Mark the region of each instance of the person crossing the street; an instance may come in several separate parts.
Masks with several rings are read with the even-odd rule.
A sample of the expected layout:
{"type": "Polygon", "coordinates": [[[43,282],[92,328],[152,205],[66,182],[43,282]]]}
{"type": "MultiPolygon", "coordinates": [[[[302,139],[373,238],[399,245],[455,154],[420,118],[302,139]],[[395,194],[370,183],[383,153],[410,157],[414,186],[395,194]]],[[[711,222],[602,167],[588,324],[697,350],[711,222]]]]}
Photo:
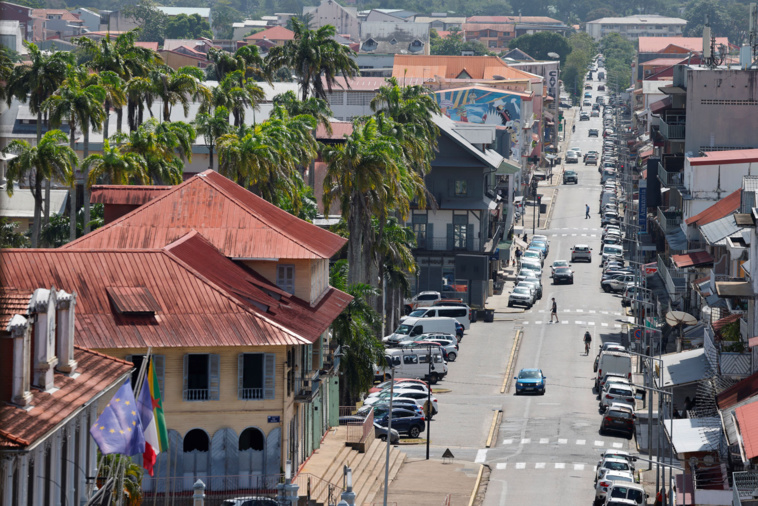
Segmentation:
{"type": "Polygon", "coordinates": [[[586,206],[585,215],[585,219],[589,219],[590,217],[590,207],[587,203],[586,206]]]}
{"type": "Polygon", "coordinates": [[[555,298],[552,298],[551,311],[551,318],[550,323],[554,322],[553,321],[553,317],[555,317],[555,321],[556,323],[560,323],[560,322],[557,315],[557,304],[555,298]]]}

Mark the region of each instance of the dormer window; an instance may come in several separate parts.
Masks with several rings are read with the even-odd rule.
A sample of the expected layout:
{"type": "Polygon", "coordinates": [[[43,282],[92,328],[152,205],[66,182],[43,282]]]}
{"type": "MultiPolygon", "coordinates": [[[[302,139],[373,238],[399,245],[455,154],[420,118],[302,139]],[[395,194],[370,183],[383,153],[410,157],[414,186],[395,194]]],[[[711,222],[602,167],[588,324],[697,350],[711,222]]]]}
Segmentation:
{"type": "Polygon", "coordinates": [[[409,51],[413,53],[422,51],[424,47],[424,43],[418,39],[415,39],[409,46],[409,51]]]}
{"type": "Polygon", "coordinates": [[[370,38],[363,42],[361,49],[364,51],[372,51],[376,49],[378,45],[378,43],[372,38],[370,38]]]}
{"type": "Polygon", "coordinates": [[[390,42],[390,44],[395,45],[397,44],[397,41],[394,37],[390,42]]]}

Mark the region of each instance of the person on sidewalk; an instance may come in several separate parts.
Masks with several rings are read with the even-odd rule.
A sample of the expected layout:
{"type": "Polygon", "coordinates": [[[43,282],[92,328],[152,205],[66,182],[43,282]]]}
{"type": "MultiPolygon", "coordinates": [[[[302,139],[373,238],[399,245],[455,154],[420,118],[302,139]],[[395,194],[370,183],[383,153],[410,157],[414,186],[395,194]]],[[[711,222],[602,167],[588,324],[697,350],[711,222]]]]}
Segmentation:
{"type": "Polygon", "coordinates": [[[590,217],[590,206],[587,204],[586,203],[586,208],[585,219],[589,219],[590,217]]]}
{"type": "Polygon", "coordinates": [[[556,323],[560,323],[558,318],[557,315],[557,304],[555,298],[552,298],[551,313],[551,318],[550,323],[554,322],[553,321],[553,317],[555,317],[555,321],[556,323]]]}
{"type": "Polygon", "coordinates": [[[516,260],[516,269],[520,269],[520,263],[522,255],[522,252],[520,248],[518,247],[517,246],[515,254],[516,260]]]}

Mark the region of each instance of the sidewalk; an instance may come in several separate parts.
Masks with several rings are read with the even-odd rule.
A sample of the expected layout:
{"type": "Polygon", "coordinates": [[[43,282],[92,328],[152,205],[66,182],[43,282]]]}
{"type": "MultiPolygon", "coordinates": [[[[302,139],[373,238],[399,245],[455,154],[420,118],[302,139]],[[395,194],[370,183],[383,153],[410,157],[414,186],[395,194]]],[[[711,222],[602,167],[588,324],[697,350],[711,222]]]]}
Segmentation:
{"type": "MultiPolygon", "coordinates": [[[[448,463],[444,463],[440,460],[409,459],[404,463],[401,471],[390,484],[388,491],[387,505],[400,505],[439,506],[444,504],[459,505],[466,505],[469,501],[475,486],[481,465],[468,462],[458,462],[454,460],[448,463]],[[447,496],[451,497],[450,501],[446,502],[447,496]]],[[[383,493],[383,487],[374,500],[374,504],[381,504],[383,493]]]]}

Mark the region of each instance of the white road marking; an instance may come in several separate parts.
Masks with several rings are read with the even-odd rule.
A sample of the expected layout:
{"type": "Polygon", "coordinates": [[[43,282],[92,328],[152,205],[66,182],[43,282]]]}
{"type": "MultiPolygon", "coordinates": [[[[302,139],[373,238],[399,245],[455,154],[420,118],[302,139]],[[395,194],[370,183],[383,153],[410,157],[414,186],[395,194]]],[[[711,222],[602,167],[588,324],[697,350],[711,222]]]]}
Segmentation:
{"type": "Polygon", "coordinates": [[[496,465],[496,469],[501,470],[505,470],[506,468],[507,463],[497,463],[496,465]]]}
{"type": "Polygon", "coordinates": [[[608,311],[600,311],[601,315],[602,314],[608,315],[609,314],[608,311]]]}
{"type": "Polygon", "coordinates": [[[614,328],[621,328],[621,325],[619,324],[614,324],[614,328]]]}
{"type": "Polygon", "coordinates": [[[577,309],[574,311],[579,312],[584,312],[584,310],[582,309],[577,309]]]}
{"type": "Polygon", "coordinates": [[[536,321],[535,323],[536,325],[540,325],[544,323],[543,321],[536,321]]]}
{"type": "Polygon", "coordinates": [[[585,465],[583,464],[574,464],[574,470],[576,471],[580,471],[584,470],[585,465]]]}
{"type": "Polygon", "coordinates": [[[567,444],[568,440],[566,439],[559,439],[558,442],[558,444],[567,444]]]}
{"type": "Polygon", "coordinates": [[[541,444],[548,444],[549,440],[548,438],[541,438],[539,442],[541,444]]]}
{"type": "Polygon", "coordinates": [[[489,450],[485,449],[479,449],[476,454],[475,463],[484,463],[486,459],[487,451],[489,450]]]}
{"type": "Polygon", "coordinates": [[[545,469],[546,464],[544,463],[536,463],[535,465],[535,469],[545,469]]]}
{"type": "Polygon", "coordinates": [[[595,442],[594,440],[594,445],[597,446],[604,446],[604,441],[600,441],[596,440],[595,442]]]}
{"type": "Polygon", "coordinates": [[[616,448],[623,448],[623,443],[613,443],[613,447],[616,448]]]}
{"type": "Polygon", "coordinates": [[[539,313],[544,313],[546,312],[543,308],[542,310],[538,310],[539,313]]]}
{"type": "Polygon", "coordinates": [[[521,438],[521,444],[527,444],[531,443],[531,439],[527,438],[523,438],[522,440],[521,438]]]}
{"type": "Polygon", "coordinates": [[[565,469],[565,463],[555,463],[555,469],[565,469]]]}
{"type": "Polygon", "coordinates": [[[516,469],[525,469],[526,465],[526,463],[522,463],[524,462],[520,463],[516,463],[515,466],[516,469]]]}
{"type": "Polygon", "coordinates": [[[582,440],[576,440],[576,444],[579,445],[584,445],[586,444],[586,440],[580,439],[582,440]]]}
{"type": "Polygon", "coordinates": [[[570,322],[564,320],[565,321],[563,321],[560,323],[566,325],[570,322]]]}
{"type": "Polygon", "coordinates": [[[588,322],[587,324],[590,326],[595,326],[595,322],[588,322]]]}
{"type": "Polygon", "coordinates": [[[586,323],[583,321],[575,321],[575,324],[578,325],[583,325],[586,323]]]}
{"type": "Polygon", "coordinates": [[[513,439],[505,439],[503,442],[504,445],[509,445],[513,443],[513,439]]]}
{"type": "Polygon", "coordinates": [[[608,327],[608,323],[601,323],[601,326],[606,327],[608,327]]]}
{"type": "Polygon", "coordinates": [[[590,310],[587,312],[592,313],[596,313],[596,310],[590,310]]]}

